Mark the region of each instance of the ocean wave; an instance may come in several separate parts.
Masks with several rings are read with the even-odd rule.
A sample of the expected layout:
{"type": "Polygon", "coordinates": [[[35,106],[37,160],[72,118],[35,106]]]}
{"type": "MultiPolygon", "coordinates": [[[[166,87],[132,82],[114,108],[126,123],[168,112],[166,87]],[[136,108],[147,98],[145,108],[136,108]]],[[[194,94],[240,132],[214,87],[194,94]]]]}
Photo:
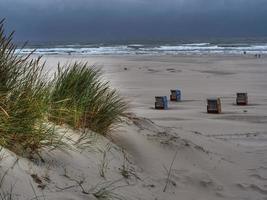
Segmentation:
{"type": "Polygon", "coordinates": [[[207,46],[211,44],[209,43],[191,43],[187,44],[183,44],[186,46],[207,46]]]}
{"type": "Polygon", "coordinates": [[[249,54],[257,54],[255,53],[267,54],[267,44],[253,44],[255,45],[247,44],[236,44],[218,45],[207,43],[194,43],[190,44],[166,45],[152,45],[148,46],[141,44],[117,45],[108,46],[98,45],[84,45],[76,44],[60,45],[52,47],[34,48],[17,49],[15,53],[22,54],[26,54],[30,53],[34,50],[34,54],[42,55],[59,54],[70,54],[93,55],[133,55],[138,54],[159,55],[174,54],[172,55],[181,54],[196,54],[194,53],[201,54],[241,54],[245,52],[249,54]]]}

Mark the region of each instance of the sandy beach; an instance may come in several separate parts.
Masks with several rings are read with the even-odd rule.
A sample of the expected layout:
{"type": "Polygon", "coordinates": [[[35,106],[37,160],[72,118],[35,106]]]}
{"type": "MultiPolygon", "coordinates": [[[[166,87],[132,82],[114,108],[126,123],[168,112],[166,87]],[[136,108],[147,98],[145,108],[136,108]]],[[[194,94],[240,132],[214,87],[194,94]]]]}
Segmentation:
{"type": "Polygon", "coordinates": [[[24,158],[18,158],[8,151],[3,152],[1,164],[2,172],[6,172],[4,179],[6,188],[13,185],[15,197],[19,199],[29,199],[37,196],[41,199],[96,199],[96,194],[102,188],[109,190],[114,197],[130,200],[138,199],[143,200],[186,200],[193,199],[204,200],[227,199],[237,200],[252,199],[267,199],[267,56],[262,56],[259,60],[252,55],[202,55],[152,56],[146,55],[124,56],[104,56],[53,55],[42,58],[46,61],[46,70],[52,75],[57,68],[58,61],[62,64],[77,61],[87,62],[103,69],[103,78],[111,83],[112,87],[117,88],[129,103],[128,118],[107,138],[100,137],[91,143],[93,147],[82,151],[70,150],[66,153],[57,150],[43,153],[45,163],[32,162],[24,158]],[[154,96],[170,96],[170,89],[180,89],[182,93],[182,102],[169,102],[169,110],[154,110],[154,96]],[[220,97],[222,102],[222,114],[206,114],[206,99],[211,97],[220,97]],[[239,106],[235,105],[236,92],[248,92],[248,106],[239,106]],[[104,177],[99,172],[104,170],[104,177]]]}

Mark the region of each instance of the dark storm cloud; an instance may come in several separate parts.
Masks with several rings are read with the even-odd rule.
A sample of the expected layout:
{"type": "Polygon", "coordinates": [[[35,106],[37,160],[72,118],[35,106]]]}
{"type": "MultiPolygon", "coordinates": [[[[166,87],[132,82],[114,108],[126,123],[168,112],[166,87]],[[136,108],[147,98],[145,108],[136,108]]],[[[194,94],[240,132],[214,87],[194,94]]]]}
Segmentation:
{"type": "Polygon", "coordinates": [[[82,41],[107,40],[146,39],[172,39],[184,37],[232,37],[239,36],[243,37],[252,36],[267,36],[267,0],[0,0],[0,18],[5,17],[7,26],[9,30],[16,29],[17,40],[54,41],[63,40],[82,41]]]}

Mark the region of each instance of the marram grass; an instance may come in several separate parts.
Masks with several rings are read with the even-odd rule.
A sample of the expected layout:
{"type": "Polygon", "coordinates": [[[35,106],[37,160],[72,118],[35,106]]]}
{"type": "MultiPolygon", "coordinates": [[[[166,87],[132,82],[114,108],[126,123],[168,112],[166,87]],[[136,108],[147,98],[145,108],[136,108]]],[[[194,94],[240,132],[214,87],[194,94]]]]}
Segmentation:
{"type": "Polygon", "coordinates": [[[12,42],[13,33],[8,36],[4,34],[3,20],[0,23],[0,145],[20,155],[31,154],[38,154],[40,149],[43,147],[55,147],[62,144],[61,137],[56,134],[52,126],[47,124],[47,113],[49,106],[50,88],[44,80],[43,73],[43,66],[40,62],[40,58],[36,59],[29,59],[30,54],[25,56],[20,56],[15,53],[16,47],[12,42]]]}
{"type": "MultiPolygon", "coordinates": [[[[115,128],[122,119],[126,110],[127,106],[116,90],[110,88],[109,83],[101,80],[101,71],[94,67],[90,67],[85,63],[76,63],[62,67],[59,66],[52,81],[48,82],[43,70],[44,65],[40,63],[40,58],[34,59],[30,58],[31,54],[22,56],[16,53],[16,45],[12,43],[13,33],[5,36],[3,21],[0,21],[0,146],[8,149],[19,155],[25,156],[40,155],[41,148],[67,148],[66,143],[63,142],[62,135],[59,135],[55,129],[55,124],[67,124],[75,129],[90,130],[104,135],[115,128]]],[[[79,143],[86,143],[86,141],[81,141],[84,137],[80,136],[79,143]]]]}
{"type": "Polygon", "coordinates": [[[58,66],[58,71],[55,75],[53,83],[52,82],[53,88],[51,96],[51,102],[53,113],[50,117],[51,120],[59,124],[64,123],[68,124],[73,127],[78,129],[81,128],[85,128],[96,132],[105,135],[115,127],[121,120],[127,107],[126,102],[120,96],[116,90],[110,88],[109,83],[102,80],[101,77],[101,71],[93,66],[94,67],[90,67],[85,63],[76,63],[62,67],[58,66]]]}

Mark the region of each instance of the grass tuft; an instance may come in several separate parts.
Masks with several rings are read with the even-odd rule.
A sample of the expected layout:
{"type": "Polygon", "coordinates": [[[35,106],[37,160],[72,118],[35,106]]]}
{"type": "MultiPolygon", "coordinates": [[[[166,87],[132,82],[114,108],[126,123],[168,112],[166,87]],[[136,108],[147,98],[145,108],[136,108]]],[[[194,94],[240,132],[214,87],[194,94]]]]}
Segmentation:
{"type": "Polygon", "coordinates": [[[12,43],[13,33],[7,36],[4,34],[4,23],[2,19],[0,23],[0,145],[11,150],[19,155],[32,154],[37,154],[40,149],[45,146],[54,147],[61,144],[61,139],[54,131],[53,125],[48,125],[46,117],[49,106],[49,101],[50,87],[45,81],[45,77],[43,74],[43,69],[44,65],[40,63],[40,57],[36,59],[30,59],[31,54],[24,56],[18,55],[15,51],[17,47],[12,43]]]}
{"type": "MultiPolygon", "coordinates": [[[[12,41],[14,32],[8,35],[5,34],[3,19],[0,23],[0,146],[7,148],[19,155],[32,157],[33,154],[40,156],[40,150],[45,147],[58,148],[64,149],[66,144],[62,140],[63,136],[58,134],[55,130],[55,124],[67,124],[76,129],[87,130],[105,135],[116,127],[123,117],[127,107],[126,103],[120,96],[116,90],[110,88],[109,83],[101,79],[101,70],[94,67],[90,67],[85,63],[76,63],[62,67],[58,66],[58,71],[56,72],[53,80],[49,82],[43,70],[44,66],[41,62],[40,57],[36,59],[31,58],[32,53],[25,55],[21,55],[16,52],[17,46],[12,41]]],[[[83,133],[78,142],[84,145],[89,145],[92,140],[88,140],[89,134],[85,137],[83,133]],[[82,139],[87,141],[81,141],[82,139]]]]}
{"type": "Polygon", "coordinates": [[[105,135],[114,128],[121,120],[127,107],[125,101],[121,98],[116,90],[110,88],[109,83],[102,80],[101,77],[101,71],[94,67],[90,67],[85,63],[80,63],[76,62],[76,63],[62,67],[58,66],[58,70],[55,76],[52,84],[53,88],[51,96],[52,114],[49,119],[59,124],[65,123],[77,129],[89,129],[98,133],[105,135]]]}

